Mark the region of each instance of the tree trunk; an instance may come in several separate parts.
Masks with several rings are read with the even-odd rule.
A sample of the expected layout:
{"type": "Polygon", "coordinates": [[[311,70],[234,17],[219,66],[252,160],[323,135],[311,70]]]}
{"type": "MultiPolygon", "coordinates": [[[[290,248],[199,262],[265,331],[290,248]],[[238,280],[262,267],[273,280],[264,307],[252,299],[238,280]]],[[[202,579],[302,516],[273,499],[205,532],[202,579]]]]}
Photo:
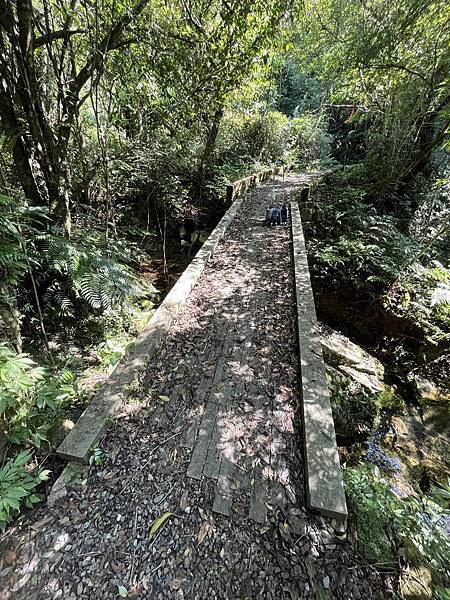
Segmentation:
{"type": "Polygon", "coordinates": [[[198,183],[198,190],[201,197],[204,187],[207,173],[211,160],[220,126],[223,115],[223,108],[219,107],[215,112],[211,126],[208,132],[204,149],[200,161],[197,179],[198,183]]]}
{"type": "Polygon", "coordinates": [[[62,115],[56,123],[51,123],[45,107],[46,99],[41,83],[41,76],[34,56],[35,48],[46,46],[49,57],[54,58],[52,42],[56,39],[68,40],[74,32],[70,31],[71,19],[66,19],[64,30],[50,31],[50,21],[46,19],[47,30],[36,43],[34,32],[34,17],[32,0],[0,0],[0,102],[1,132],[12,141],[12,152],[16,173],[25,194],[35,205],[49,205],[51,219],[70,236],[71,218],[70,208],[71,186],[70,167],[68,161],[70,136],[81,106],[87,96],[82,96],[84,86],[94,77],[100,77],[106,54],[121,45],[123,34],[128,25],[139,16],[148,4],[150,0],[136,0],[134,7],[126,9],[100,40],[98,46],[89,53],[83,66],[76,72],[75,62],[71,60],[71,72],[61,79],[67,43],[62,45],[58,59],[49,61],[53,66],[62,115]]]}

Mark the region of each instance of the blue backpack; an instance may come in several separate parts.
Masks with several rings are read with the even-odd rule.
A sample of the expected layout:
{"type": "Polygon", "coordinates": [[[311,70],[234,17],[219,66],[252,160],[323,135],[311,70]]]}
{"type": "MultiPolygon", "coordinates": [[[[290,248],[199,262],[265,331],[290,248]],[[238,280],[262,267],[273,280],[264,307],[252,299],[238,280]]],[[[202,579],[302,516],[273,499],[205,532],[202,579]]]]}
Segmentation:
{"type": "Polygon", "coordinates": [[[272,207],[271,221],[271,225],[280,225],[281,221],[281,213],[279,208],[275,207],[273,209],[272,207]]]}

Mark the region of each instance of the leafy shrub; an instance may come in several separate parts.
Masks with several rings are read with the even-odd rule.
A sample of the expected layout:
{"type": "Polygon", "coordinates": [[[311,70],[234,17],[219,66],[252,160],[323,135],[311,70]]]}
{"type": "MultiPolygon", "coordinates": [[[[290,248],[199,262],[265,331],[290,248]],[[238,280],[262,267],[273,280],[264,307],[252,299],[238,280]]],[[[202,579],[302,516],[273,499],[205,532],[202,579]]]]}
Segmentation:
{"type": "Polygon", "coordinates": [[[360,165],[354,165],[332,176],[328,182],[320,186],[304,208],[304,222],[312,273],[323,288],[355,290],[355,298],[364,302],[376,301],[376,309],[395,317],[395,321],[411,322],[416,339],[429,345],[445,345],[450,338],[450,270],[436,260],[436,248],[420,242],[400,230],[398,220],[394,215],[383,213],[374,198],[362,187],[366,169],[360,165]]]}
{"type": "Polygon", "coordinates": [[[312,113],[305,113],[298,117],[292,119],[290,127],[291,149],[291,155],[295,163],[298,168],[317,168],[332,164],[331,153],[331,148],[332,136],[326,130],[326,120],[324,115],[319,115],[312,113]]]}
{"type": "Polygon", "coordinates": [[[269,164],[284,159],[289,148],[290,132],[289,119],[281,113],[274,111],[251,114],[226,114],[221,126],[217,145],[218,166],[238,162],[269,164]]]}
{"type": "Polygon", "coordinates": [[[379,407],[383,408],[398,414],[403,412],[405,408],[405,402],[402,397],[395,393],[395,392],[392,388],[386,387],[383,391],[379,392],[376,398],[376,402],[379,407]]]}
{"type": "Polygon", "coordinates": [[[49,278],[51,282],[44,294],[44,301],[48,309],[54,314],[65,317],[75,317],[75,304],[84,303],[90,309],[101,312],[111,312],[136,298],[141,297],[153,290],[138,279],[131,269],[121,261],[115,249],[103,246],[95,234],[88,235],[81,239],[69,240],[51,235],[43,235],[38,237],[37,252],[44,253],[40,268],[42,281],[49,278]]]}
{"type": "Polygon", "coordinates": [[[23,284],[24,278],[29,269],[29,260],[26,247],[28,239],[38,232],[35,228],[36,223],[45,220],[46,216],[45,209],[29,206],[26,201],[12,198],[0,194],[0,330],[1,338],[8,341],[20,350],[21,345],[20,325],[21,317],[18,307],[18,300],[20,296],[18,292],[18,286],[23,284]]]}
{"type": "Polygon", "coordinates": [[[426,267],[416,262],[406,270],[402,274],[388,290],[384,299],[385,305],[393,314],[406,318],[413,318],[423,328],[428,340],[434,344],[442,344],[450,341],[450,270],[433,260],[434,265],[426,267]]]}
{"type": "Polygon", "coordinates": [[[31,450],[24,450],[15,457],[8,460],[0,469],[0,528],[4,527],[21,508],[23,506],[30,508],[40,501],[40,497],[35,493],[38,486],[44,481],[48,479],[49,471],[40,469],[35,472],[30,471],[26,467],[30,462],[32,455],[31,450]]]}
{"type": "Polygon", "coordinates": [[[26,354],[18,354],[12,351],[4,344],[0,344],[0,429],[9,441],[16,444],[27,442],[39,447],[43,441],[47,441],[47,434],[49,430],[61,417],[63,407],[76,393],[71,383],[73,378],[71,371],[64,370],[55,376],[48,373],[44,368],[40,367],[26,354]]]}
{"type": "Polygon", "coordinates": [[[421,498],[412,497],[400,498],[392,490],[386,480],[380,478],[378,469],[367,465],[352,469],[345,469],[344,474],[346,489],[354,515],[354,520],[357,536],[357,550],[370,561],[385,563],[394,559],[394,549],[402,547],[411,563],[417,565],[423,565],[431,570],[434,585],[443,585],[450,575],[450,540],[446,528],[450,514],[447,503],[444,508],[432,495],[421,498]]]}
{"type": "Polygon", "coordinates": [[[312,204],[311,226],[313,237],[311,248],[311,254],[317,270],[326,278],[338,275],[341,281],[343,275],[345,283],[353,283],[364,289],[374,292],[387,285],[397,277],[401,268],[409,258],[413,257],[418,248],[417,244],[411,240],[397,229],[394,218],[388,215],[377,214],[376,208],[365,200],[365,192],[357,188],[339,189],[335,185],[319,193],[319,197],[315,198],[312,204]]]}

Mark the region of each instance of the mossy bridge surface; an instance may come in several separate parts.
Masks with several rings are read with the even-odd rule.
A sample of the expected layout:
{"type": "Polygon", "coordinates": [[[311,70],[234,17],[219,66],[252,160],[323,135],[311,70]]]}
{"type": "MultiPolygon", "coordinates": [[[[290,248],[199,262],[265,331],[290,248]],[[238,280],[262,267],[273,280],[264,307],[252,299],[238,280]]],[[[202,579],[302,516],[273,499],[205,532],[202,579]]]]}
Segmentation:
{"type": "Polygon", "coordinates": [[[100,465],[82,468],[71,462],[56,485],[48,505],[7,530],[0,544],[14,556],[0,571],[1,599],[81,598],[106,599],[123,596],[154,599],[173,598],[376,598],[381,585],[376,571],[361,565],[345,538],[346,508],[298,205],[319,175],[303,174],[276,178],[265,182],[235,200],[221,222],[157,312],[122,365],[118,367],[59,449],[61,456],[82,463],[110,424],[101,444],[104,456],[100,465]],[[291,204],[289,227],[262,227],[266,206],[273,202],[291,204]]]}

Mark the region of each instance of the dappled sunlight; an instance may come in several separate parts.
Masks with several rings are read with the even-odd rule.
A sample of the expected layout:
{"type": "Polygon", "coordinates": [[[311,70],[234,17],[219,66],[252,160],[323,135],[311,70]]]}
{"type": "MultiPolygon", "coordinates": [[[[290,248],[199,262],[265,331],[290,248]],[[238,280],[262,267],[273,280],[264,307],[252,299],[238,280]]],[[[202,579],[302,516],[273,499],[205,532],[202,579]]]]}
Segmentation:
{"type": "MultiPolygon", "coordinates": [[[[104,464],[93,466],[86,476],[89,484],[76,487],[70,501],[74,508],[66,507],[67,520],[52,522],[50,539],[35,553],[32,541],[25,541],[20,551],[27,559],[16,582],[17,588],[24,590],[32,579],[40,576],[43,564],[56,570],[46,574],[45,594],[64,589],[64,576],[78,558],[88,566],[90,557],[108,556],[110,588],[117,592],[119,582],[138,579],[138,569],[147,569],[141,554],[148,551],[150,570],[146,576],[151,580],[152,570],[159,568],[151,554],[153,540],[149,540],[149,528],[153,520],[170,511],[181,522],[200,517],[218,528],[221,522],[210,517],[211,510],[230,517],[264,523],[268,517],[303,498],[297,416],[294,410],[297,370],[294,315],[289,247],[289,229],[264,229],[259,218],[247,219],[256,207],[244,203],[241,216],[232,224],[189,299],[136,385],[127,391],[129,396],[115,425],[102,445],[104,464]],[[88,545],[94,529],[105,543],[88,545]],[[122,562],[132,569],[136,553],[135,572],[121,570],[122,562]],[[138,535],[140,540],[138,547],[133,544],[138,535]]],[[[87,569],[85,580],[72,581],[66,595],[77,592],[88,595],[90,575],[87,569]]],[[[256,191],[256,201],[264,214],[265,197],[256,191]]],[[[11,593],[5,600],[14,600],[11,593]]]]}

